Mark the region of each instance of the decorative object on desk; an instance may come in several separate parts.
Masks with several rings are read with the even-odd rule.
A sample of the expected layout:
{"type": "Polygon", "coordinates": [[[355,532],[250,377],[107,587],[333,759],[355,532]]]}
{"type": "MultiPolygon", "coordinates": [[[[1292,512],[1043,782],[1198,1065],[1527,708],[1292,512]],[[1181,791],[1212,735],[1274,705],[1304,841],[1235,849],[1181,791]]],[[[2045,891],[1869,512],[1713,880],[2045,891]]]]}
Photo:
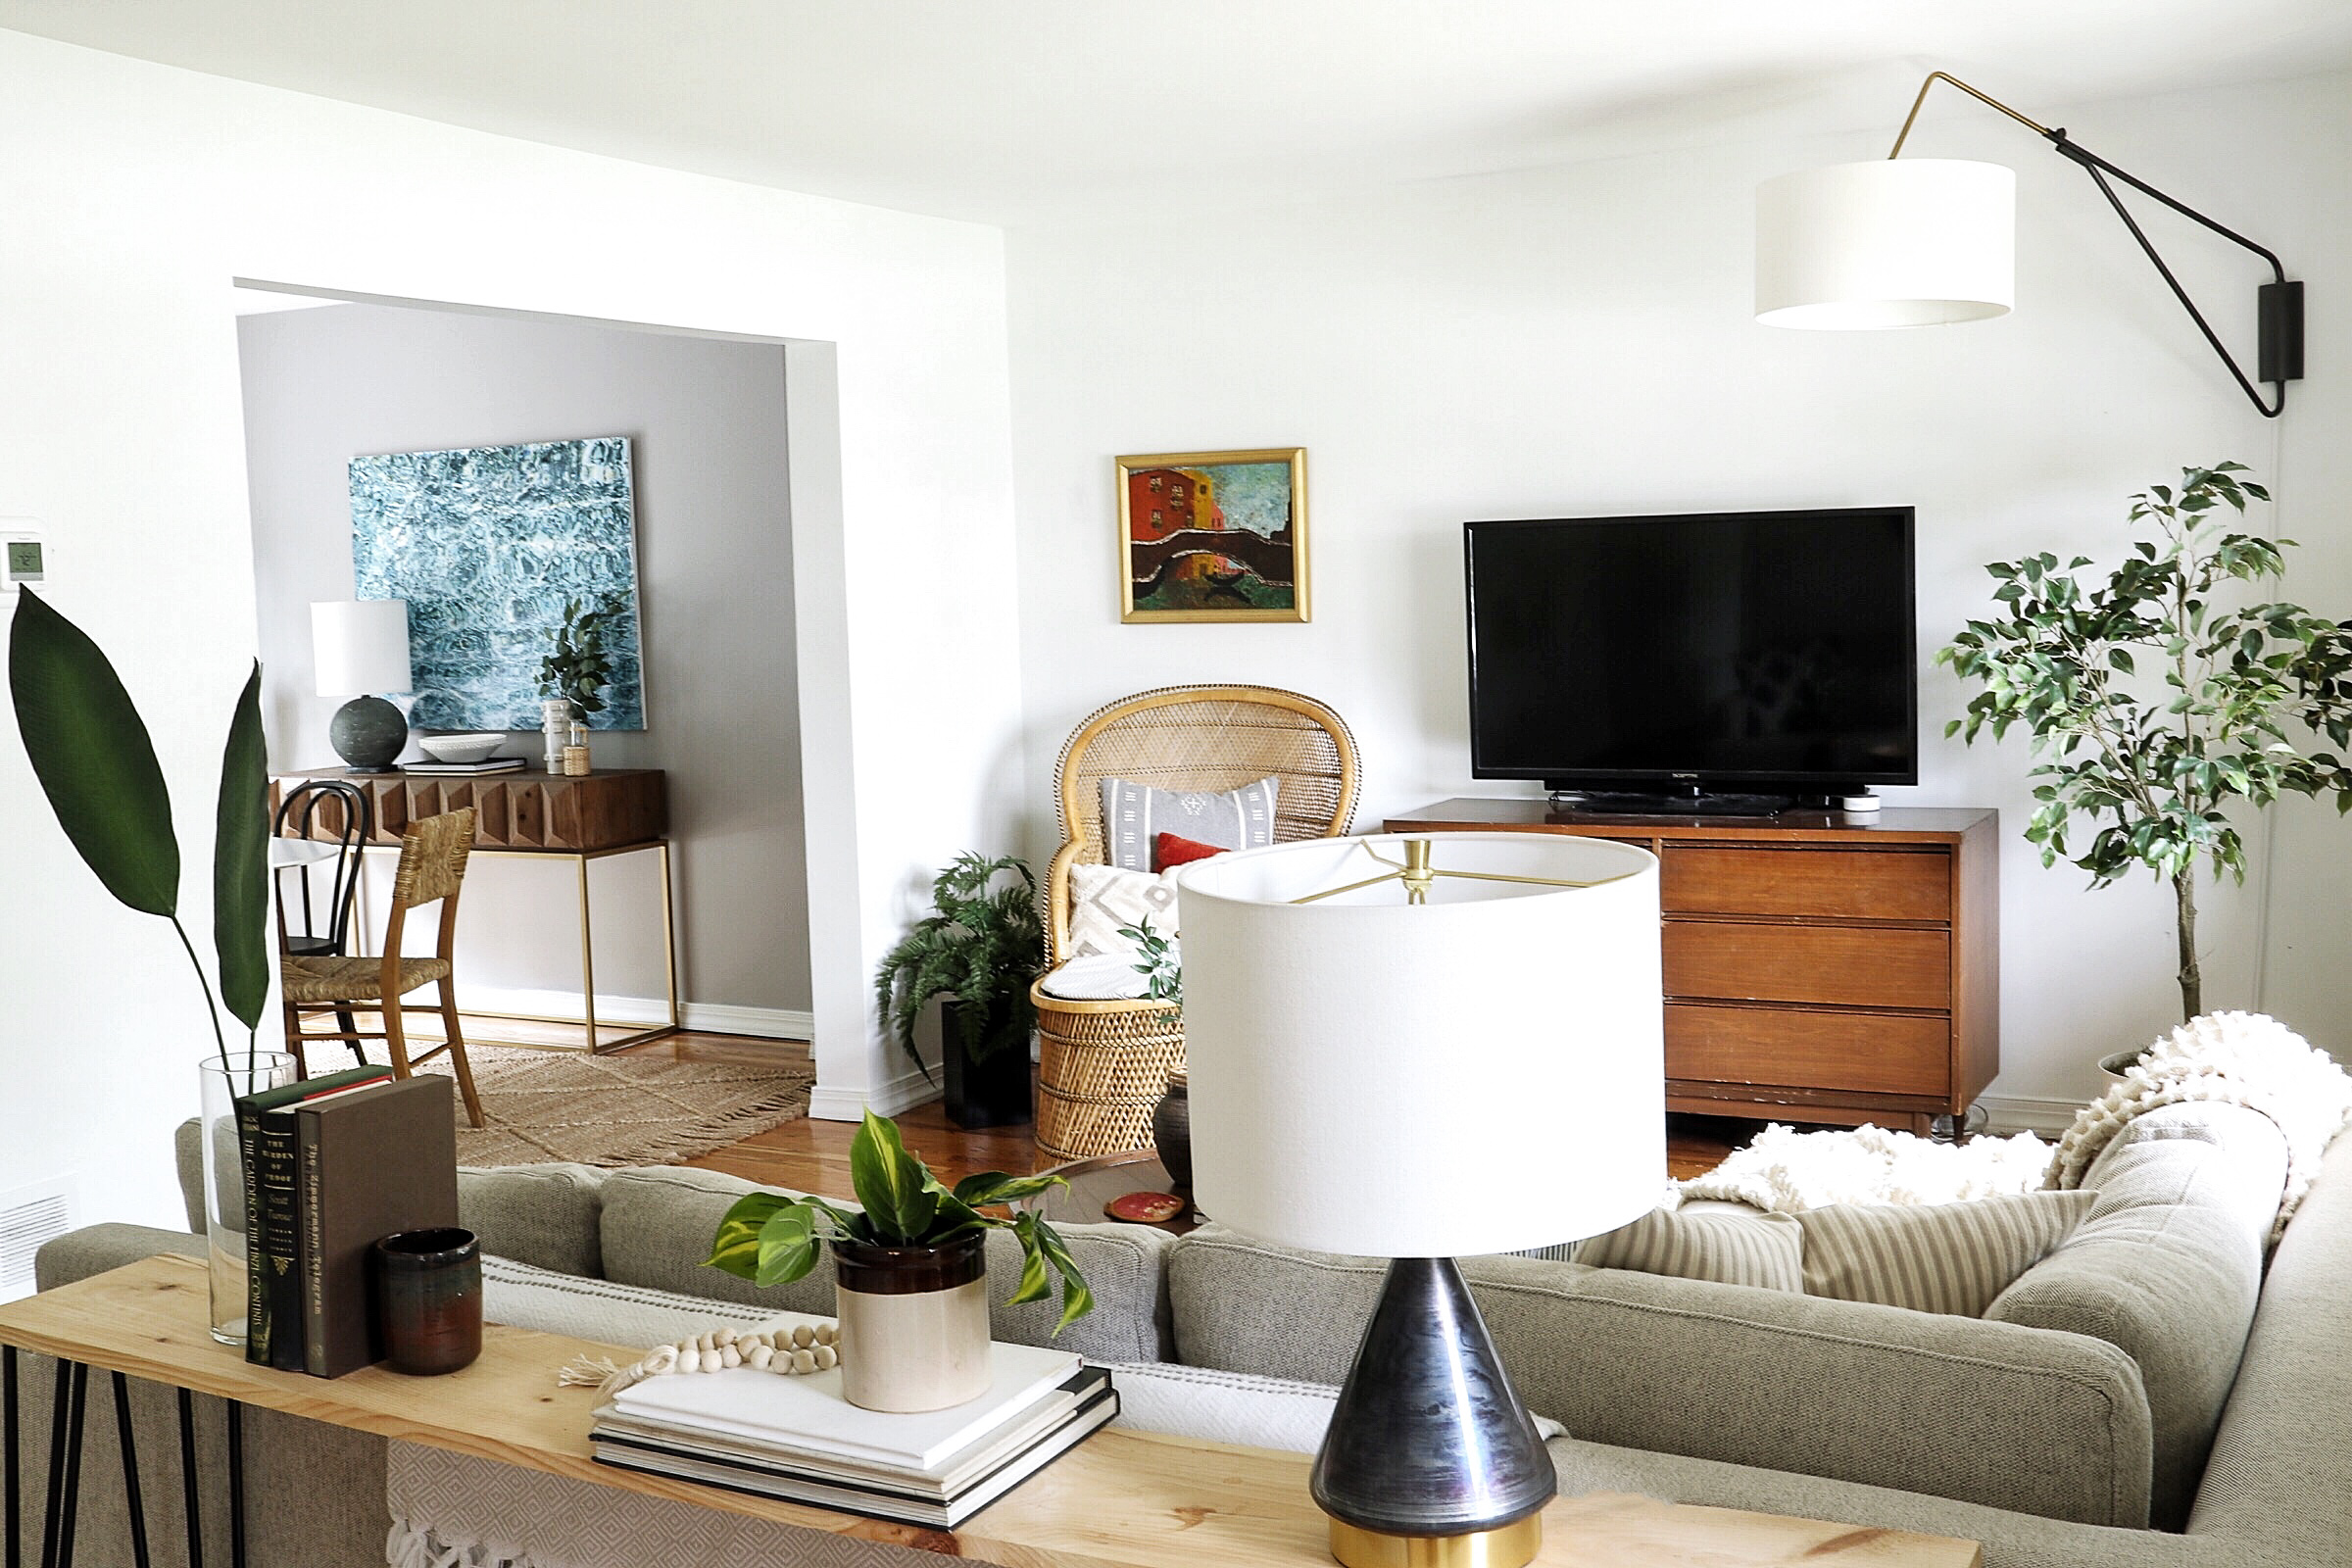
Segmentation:
{"type": "Polygon", "coordinates": [[[1309,610],[1304,448],[1126,456],[1115,459],[1124,622],[1308,621],[1309,610]]]}
{"type": "Polygon", "coordinates": [[[2352,746],[2352,629],[2288,603],[2238,604],[2237,595],[2283,574],[2285,541],[2229,530],[2223,509],[2242,517],[2247,499],[2270,500],[2239,464],[2183,470],[2180,490],[2161,484],[2133,497],[2130,519],[2156,525],[2101,585],[2078,581],[2082,557],[2063,568],[2049,553],[1987,565],[2000,607],[1992,618],[1972,620],[1935,659],[1985,687],[1944,730],[1972,743],[1987,725],[1997,741],[2013,723],[2027,730],[2040,762],[2030,771],[2038,805],[2025,832],[2047,867],[2068,858],[2102,888],[2139,866],[2170,882],[2176,899],[2178,973],[2183,1019],[2204,1012],[2196,936],[2198,863],[2245,879],[2245,842],[2225,809],[2237,799],[2260,810],[2288,793],[2330,798],[2340,814],[2352,808],[2352,767],[2340,754],[2310,748],[2309,731],[2341,748],[2352,746]],[[2086,844],[2069,841],[2078,816],[2099,823],[2086,844]],[[2139,685],[2162,674],[2160,693],[2139,685]]]}
{"type": "Polygon", "coordinates": [[[563,770],[565,777],[585,777],[591,772],[590,750],[586,726],[575,719],[569,726],[566,743],[563,750],[563,770]]]}
{"type": "Polygon", "coordinates": [[[399,1232],[377,1239],[368,1250],[374,1305],[382,1337],[383,1361],[394,1371],[418,1377],[459,1371],[478,1358],[482,1345],[483,1298],[480,1245],[474,1233],[456,1226],[399,1232]]]}
{"type": "Polygon", "coordinates": [[[711,1374],[744,1366],[781,1376],[808,1376],[839,1366],[837,1323],[821,1322],[760,1330],[721,1327],[653,1348],[637,1361],[622,1368],[604,1358],[578,1357],[564,1367],[558,1378],[559,1387],[594,1387],[606,1397],[654,1376],[711,1374]]]}
{"type": "Polygon", "coordinates": [[[542,726],[546,771],[553,776],[563,772],[563,752],[567,739],[570,722],[569,702],[563,698],[549,698],[542,702],[542,726]]]}
{"type": "Polygon", "coordinates": [[[587,601],[567,599],[561,623],[554,632],[552,649],[542,660],[538,678],[542,694],[565,702],[575,738],[589,717],[606,710],[605,692],[614,676],[614,660],[607,645],[620,612],[618,603],[610,595],[587,601]]]}
{"type": "MultiPolygon", "coordinates": [[[[302,1277],[304,1370],[316,1376],[333,1378],[385,1357],[387,1325],[375,1309],[378,1298],[370,1273],[373,1245],[379,1238],[401,1232],[453,1230],[459,1223],[455,1120],[450,1081],[430,1073],[331,1097],[301,1106],[297,1115],[301,1176],[301,1231],[297,1251],[302,1277]]],[[[478,1346],[479,1254],[471,1262],[478,1346]]]]}
{"type": "Polygon", "coordinates": [[[249,1168],[239,1128],[238,1102],[253,1095],[295,1084],[297,1065],[290,1053],[247,1050],[199,1060],[200,1121],[209,1294],[208,1327],[215,1341],[227,1346],[246,1347],[251,1323],[253,1238],[248,1219],[249,1168]]]}
{"type": "Polygon", "coordinates": [[[1154,1146],[1175,1193],[1190,1197],[1193,1181],[1188,1070],[1180,1069],[1169,1073],[1166,1090],[1153,1111],[1152,1121],[1154,1146]]]}
{"type": "Polygon", "coordinates": [[[932,911],[918,918],[884,957],[875,976],[876,1007],[884,1027],[928,1078],[930,1070],[914,1044],[914,1024],[924,1004],[934,997],[950,998],[955,1005],[942,1011],[943,1057],[948,1059],[949,1113],[958,1126],[973,1127],[1025,1123],[1030,1120],[1028,1048],[1036,1012],[1028,991],[1038,974],[1044,940],[1033,874],[1017,857],[985,858],[967,851],[937,874],[932,885],[932,911]]]}
{"type": "Polygon", "coordinates": [[[983,1242],[988,1228],[1013,1229],[1024,1254],[1024,1276],[1009,1304],[1047,1298],[1051,1269],[1061,1280],[1062,1309],[1055,1333],[1092,1308],[1093,1298],[1059,1236],[1032,1211],[1002,1218],[982,1211],[1063,1184],[1060,1177],[980,1172],[948,1189],[903,1144],[896,1124],[867,1110],[851,1149],[853,1188],[862,1213],[821,1200],[753,1192],[731,1206],[717,1229],[708,1265],[766,1287],[803,1278],[815,1264],[820,1245],[832,1244],[837,1272],[845,1396],[868,1410],[920,1411],[961,1403],[986,1391],[989,1374],[989,1323],[983,1242]]]}
{"type": "Polygon", "coordinates": [[[329,741],[352,772],[390,773],[409,737],[409,720],[380,693],[410,691],[414,687],[407,604],[397,599],[312,603],[316,689],[321,697],[349,697],[330,721],[329,741]]]}
{"type": "Polygon", "coordinates": [[[306,1364],[303,1256],[300,1236],[305,1196],[299,1118],[303,1105],[391,1081],[389,1068],[363,1066],[248,1093],[235,1102],[236,1139],[245,1176],[244,1204],[248,1264],[247,1361],[282,1370],[303,1371],[306,1364]]]}
{"type": "Polygon", "coordinates": [[[2015,175],[2007,167],[1973,162],[1899,158],[1931,87],[1942,80],[2043,137],[2089,175],[2259,413],[2275,418],[2285,406],[2285,382],[2303,376],[2303,284],[2288,280],[2277,255],[2081,147],[2061,128],[2049,128],[1941,71],[1929,73],[1886,159],[1805,171],[1769,179],[1756,191],[1756,318],[1770,325],[1835,329],[1907,327],[1983,319],[2008,314],[2014,292],[2015,175]],[[2110,175],[2267,262],[2275,280],[2258,287],[2258,367],[2249,379],[2109,183],[2110,175]],[[2272,383],[2276,398],[2266,405],[2252,380],[2272,383]]]}
{"type": "Polygon", "coordinates": [[[1151,1225],[1160,1225],[1181,1215],[1188,1205],[1184,1198],[1172,1193],[1139,1192],[1121,1195],[1102,1204],[1103,1217],[1113,1221],[1151,1225]]]}
{"type": "Polygon", "coordinates": [[[359,595],[409,601],[416,651],[416,698],[411,715],[417,725],[455,731],[534,728],[542,659],[563,623],[566,602],[610,608],[597,641],[612,662],[597,728],[645,728],[630,442],[618,436],[524,445],[357,457],[350,464],[354,573],[359,595]]]}
{"type": "Polygon", "coordinates": [[[241,1170],[220,1171],[221,1154],[234,1152],[233,1122],[221,1147],[223,1122],[237,1095],[274,1079],[276,1053],[258,1052],[253,1037],[267,1004],[270,969],[266,925],[270,904],[267,858],[270,818],[260,702],[260,664],[255,662],[230,714],[216,800],[212,906],[220,1003],[249,1029],[245,1052],[232,1056],[202,963],[177,914],[181,860],[169,791],[146,725],[108,659],[88,636],[26,586],[13,614],[9,658],[10,694],[25,755],[68,841],[113,896],[129,908],[169,919],[196,973],[215,1042],[219,1083],[206,1076],[207,1229],[213,1287],[212,1332],[224,1344],[242,1343],[246,1298],[241,1170]]]}
{"type": "Polygon", "coordinates": [[[1500,1362],[1451,1256],[1536,1248],[1609,1231],[1655,1206],[1665,1160],[1658,862],[1648,852],[1614,842],[1533,833],[1311,841],[1235,853],[1186,869],[1182,889],[1196,1198],[1221,1223],[1289,1247],[1395,1259],[1310,1476],[1314,1499],[1330,1517],[1332,1551],[1352,1568],[1416,1560],[1518,1568],[1541,1546],[1540,1511],[1556,1490],[1552,1465],[1500,1362]],[[1365,1201],[1361,1153],[1369,1137],[1382,1142],[1381,1200],[1365,1201]]]}
{"type": "Polygon", "coordinates": [[[433,761],[452,764],[477,763],[492,760],[508,738],[504,732],[420,735],[416,743],[433,761]]]}
{"type": "Polygon", "coordinates": [[[409,762],[402,768],[402,772],[431,777],[474,777],[520,771],[527,764],[521,758],[490,758],[479,761],[469,762],[409,762]]]}

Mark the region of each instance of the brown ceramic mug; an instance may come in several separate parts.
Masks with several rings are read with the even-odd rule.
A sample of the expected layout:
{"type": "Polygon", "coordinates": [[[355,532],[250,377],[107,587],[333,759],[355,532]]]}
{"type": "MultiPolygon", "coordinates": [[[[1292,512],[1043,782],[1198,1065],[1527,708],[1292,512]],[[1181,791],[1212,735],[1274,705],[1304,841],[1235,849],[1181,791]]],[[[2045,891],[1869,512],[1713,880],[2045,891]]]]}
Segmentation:
{"type": "Polygon", "coordinates": [[[481,1350],[483,1292],[479,1241],[471,1231],[451,1227],[399,1233],[379,1239],[371,1247],[374,1301],[384,1359],[392,1370],[411,1375],[433,1375],[457,1371],[474,1362],[481,1350]]]}

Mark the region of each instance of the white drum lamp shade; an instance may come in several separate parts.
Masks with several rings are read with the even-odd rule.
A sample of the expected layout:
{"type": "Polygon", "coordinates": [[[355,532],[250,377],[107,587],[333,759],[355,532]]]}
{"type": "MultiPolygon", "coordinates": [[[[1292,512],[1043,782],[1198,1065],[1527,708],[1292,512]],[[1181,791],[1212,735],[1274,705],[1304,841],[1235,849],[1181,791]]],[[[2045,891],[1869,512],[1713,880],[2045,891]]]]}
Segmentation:
{"type": "Polygon", "coordinates": [[[1755,311],[1764,324],[1810,329],[1864,329],[1946,324],[2005,316],[2014,303],[2015,173],[2005,166],[1967,161],[1894,158],[1795,172],[1766,181],[1756,190],[1755,311]]]}
{"type": "Polygon", "coordinates": [[[313,602],[312,607],[317,694],[320,696],[352,696],[409,692],[413,683],[406,601],[313,602]]]}

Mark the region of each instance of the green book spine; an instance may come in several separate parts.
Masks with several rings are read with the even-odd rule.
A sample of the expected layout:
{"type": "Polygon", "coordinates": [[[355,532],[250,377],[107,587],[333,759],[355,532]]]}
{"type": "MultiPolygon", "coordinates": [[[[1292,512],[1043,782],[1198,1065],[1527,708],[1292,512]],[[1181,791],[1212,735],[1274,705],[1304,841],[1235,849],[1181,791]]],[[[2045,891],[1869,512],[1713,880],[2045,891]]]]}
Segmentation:
{"type": "Polygon", "coordinates": [[[264,1219],[256,1167],[256,1148],[260,1108],[248,1099],[238,1099],[235,1109],[245,1214],[244,1236],[247,1253],[247,1288],[248,1292],[246,1359],[253,1364],[270,1365],[270,1327],[262,1239],[264,1219]]]}
{"type": "Polygon", "coordinates": [[[288,1106],[262,1111],[257,1132],[253,1161],[262,1214],[262,1246],[254,1251],[263,1274],[267,1335],[261,1359],[252,1354],[256,1339],[249,1328],[248,1360],[265,1359],[268,1365],[281,1370],[302,1371],[305,1365],[299,1249],[299,1165],[296,1111],[288,1106]]]}

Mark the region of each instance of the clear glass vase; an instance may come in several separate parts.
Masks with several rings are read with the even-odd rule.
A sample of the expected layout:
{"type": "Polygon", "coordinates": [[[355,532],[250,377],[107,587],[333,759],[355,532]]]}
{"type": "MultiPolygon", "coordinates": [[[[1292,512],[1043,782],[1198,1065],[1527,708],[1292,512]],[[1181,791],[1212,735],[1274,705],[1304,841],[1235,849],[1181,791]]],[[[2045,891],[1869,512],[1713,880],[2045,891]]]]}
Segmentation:
{"type": "Polygon", "coordinates": [[[248,1291],[245,1178],[234,1102],[240,1097],[296,1081],[296,1063],[291,1054],[271,1051],[232,1051],[204,1056],[198,1063],[201,1087],[201,1143],[210,1286],[210,1326],[213,1337],[221,1344],[241,1346],[246,1340],[248,1291]]]}

